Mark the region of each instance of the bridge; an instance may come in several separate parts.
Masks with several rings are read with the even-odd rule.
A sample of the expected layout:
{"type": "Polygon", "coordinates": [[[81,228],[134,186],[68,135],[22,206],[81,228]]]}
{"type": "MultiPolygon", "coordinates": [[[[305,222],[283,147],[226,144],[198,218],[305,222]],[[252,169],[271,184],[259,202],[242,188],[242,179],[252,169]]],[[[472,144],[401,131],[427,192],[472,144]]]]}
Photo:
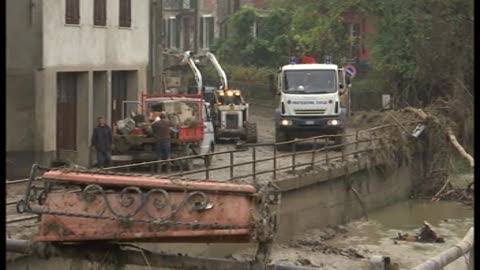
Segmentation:
{"type": "MultiPolygon", "coordinates": [[[[274,196],[266,208],[258,204],[246,204],[242,207],[222,207],[220,212],[203,220],[207,225],[202,235],[209,241],[254,241],[259,243],[256,258],[252,261],[243,264],[226,260],[191,258],[164,257],[150,254],[152,260],[173,267],[196,265],[203,269],[249,269],[254,266],[275,269],[295,269],[267,264],[272,242],[287,240],[296,231],[314,227],[341,224],[367,215],[368,211],[409,197],[416,163],[410,160],[415,154],[406,147],[410,142],[410,132],[420,122],[412,121],[390,125],[385,125],[342,135],[322,136],[282,143],[243,145],[238,149],[185,157],[163,161],[146,162],[112,167],[101,170],[88,170],[80,168],[66,168],[42,177],[33,173],[30,178],[7,182],[7,186],[26,185],[26,193],[7,202],[7,207],[15,206],[24,214],[7,217],[7,224],[38,220],[37,214],[41,214],[44,223],[49,216],[51,222],[58,222],[58,216],[65,216],[63,222],[76,217],[104,219],[104,214],[97,216],[72,216],[79,209],[71,208],[69,213],[64,209],[35,210],[30,204],[33,198],[38,201],[44,200],[47,193],[52,192],[52,184],[65,181],[74,186],[66,192],[87,198],[93,194],[107,198],[106,186],[117,185],[122,187],[116,192],[121,196],[134,192],[138,202],[148,198],[154,189],[160,199],[168,193],[175,198],[180,195],[173,192],[176,185],[189,186],[188,190],[205,199],[210,188],[217,189],[218,197],[210,203],[223,206],[232,192],[249,191],[240,196],[269,198],[274,196]],[[189,171],[181,171],[168,174],[136,173],[128,172],[134,168],[156,165],[168,162],[173,163],[212,155],[212,164],[189,171]],[[222,227],[231,231],[218,234],[218,227],[212,227],[212,223],[218,224],[220,213],[230,213],[254,209],[263,218],[250,226],[248,221],[235,220],[230,226],[244,224],[246,229],[239,236],[246,240],[229,238],[234,227],[222,227]],[[144,178],[167,182],[157,187],[141,183],[144,178]],[[330,145],[329,141],[336,136],[345,136],[344,145],[330,145]],[[35,186],[36,182],[45,184],[43,189],[35,186]],[[266,231],[271,233],[265,237],[257,237],[266,231]],[[96,178],[95,187],[87,181],[96,178]],[[120,183],[120,178],[128,180],[128,184],[120,183]],[[275,211],[265,210],[274,207],[275,211]],[[147,186],[150,191],[143,191],[147,186]]],[[[39,240],[49,240],[66,240],[69,236],[53,237],[41,229],[39,240]]],[[[10,241],[11,250],[27,250],[28,243],[10,241]]],[[[194,229],[182,233],[183,241],[189,241],[199,234],[194,229]]],[[[108,218],[114,219],[136,216],[116,213],[109,207],[111,214],[108,218]]],[[[179,224],[183,221],[173,215],[161,221],[179,224]]],[[[164,241],[166,236],[174,234],[154,234],[145,236],[164,241]]],[[[203,211],[208,208],[208,203],[200,198],[198,211],[203,211]]],[[[124,240],[139,240],[141,236],[118,236],[124,240]]],[[[87,234],[80,234],[75,240],[88,240],[87,234]]],[[[133,259],[123,263],[146,264],[133,259]]],[[[141,204],[135,213],[143,212],[141,204]]],[[[57,254],[69,254],[58,250],[57,254]]]]}

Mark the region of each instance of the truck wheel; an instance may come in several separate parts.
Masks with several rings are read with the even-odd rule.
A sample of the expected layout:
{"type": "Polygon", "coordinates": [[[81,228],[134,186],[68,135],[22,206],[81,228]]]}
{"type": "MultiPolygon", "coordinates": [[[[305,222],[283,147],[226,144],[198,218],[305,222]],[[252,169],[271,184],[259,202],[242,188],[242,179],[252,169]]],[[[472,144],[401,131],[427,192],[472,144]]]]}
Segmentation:
{"type": "MultiPolygon", "coordinates": [[[[192,169],[193,167],[193,159],[191,158],[183,160],[181,162],[182,169],[185,171],[188,171],[192,169]]],[[[190,145],[186,145],[184,149],[184,155],[182,156],[189,156],[193,155],[193,150],[192,150],[190,145]]]]}
{"type": "MultiPolygon", "coordinates": [[[[276,130],[275,142],[278,143],[288,141],[288,135],[284,132],[276,130]]],[[[281,145],[277,145],[277,149],[281,151],[286,151],[291,149],[291,145],[289,144],[283,144],[281,145]]]]}
{"type": "Polygon", "coordinates": [[[246,142],[249,143],[257,143],[258,140],[257,135],[257,127],[256,123],[246,122],[245,127],[245,133],[246,142]]]}

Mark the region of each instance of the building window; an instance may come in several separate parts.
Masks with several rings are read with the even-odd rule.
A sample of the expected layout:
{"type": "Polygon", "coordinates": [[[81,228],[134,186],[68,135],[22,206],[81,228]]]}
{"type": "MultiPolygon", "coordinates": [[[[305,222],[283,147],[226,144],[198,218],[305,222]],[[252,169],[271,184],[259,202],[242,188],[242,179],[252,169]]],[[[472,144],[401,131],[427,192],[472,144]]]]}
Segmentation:
{"type": "Polygon", "coordinates": [[[94,0],[94,25],[99,26],[106,26],[106,0],[94,0]]]}
{"type": "Polygon", "coordinates": [[[162,34],[162,39],[160,39],[164,42],[163,46],[166,48],[170,47],[168,45],[169,30],[168,27],[168,19],[163,19],[162,28],[163,33],[162,34]]]}
{"type": "Polygon", "coordinates": [[[177,17],[169,17],[167,21],[167,47],[170,48],[179,48],[179,47],[180,39],[179,41],[180,36],[178,32],[179,30],[177,17]]]}
{"type": "Polygon", "coordinates": [[[182,9],[195,9],[197,6],[197,0],[181,0],[182,4],[182,9]]]}
{"type": "Polygon", "coordinates": [[[233,0],[233,13],[234,13],[240,9],[240,1],[238,0],[233,0]]]}
{"type": "Polygon", "coordinates": [[[182,8],[184,9],[188,9],[192,8],[191,5],[191,0],[182,0],[182,8]]]}
{"type": "Polygon", "coordinates": [[[79,8],[79,0],[66,0],[65,10],[65,14],[66,24],[79,24],[80,17],[79,8]]]}
{"type": "Polygon", "coordinates": [[[207,16],[202,16],[200,22],[200,45],[202,49],[208,49],[213,45],[214,35],[214,17],[210,15],[205,15],[207,16]]]}
{"type": "Polygon", "coordinates": [[[262,37],[263,35],[264,29],[263,25],[265,20],[265,16],[261,15],[260,15],[256,17],[254,22],[252,26],[252,34],[254,38],[262,37]]]}
{"type": "Polygon", "coordinates": [[[119,26],[122,27],[131,27],[131,0],[120,0],[119,16],[119,26]]]}

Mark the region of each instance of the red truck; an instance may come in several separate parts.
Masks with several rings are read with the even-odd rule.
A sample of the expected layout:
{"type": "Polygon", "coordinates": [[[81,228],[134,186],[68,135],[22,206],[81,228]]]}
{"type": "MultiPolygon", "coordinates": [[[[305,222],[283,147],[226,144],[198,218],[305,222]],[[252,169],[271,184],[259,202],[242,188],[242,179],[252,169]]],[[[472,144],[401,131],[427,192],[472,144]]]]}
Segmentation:
{"type": "MultiPolygon", "coordinates": [[[[214,151],[215,144],[214,140],[213,127],[210,117],[207,104],[205,104],[202,94],[142,94],[140,102],[136,102],[126,101],[129,103],[136,103],[140,108],[140,113],[136,115],[135,111],[131,116],[117,122],[113,137],[113,143],[112,160],[116,161],[139,162],[156,160],[155,149],[155,139],[151,127],[152,124],[162,111],[166,112],[169,120],[173,122],[175,128],[171,131],[172,145],[171,157],[173,158],[210,153],[214,151]]],[[[193,159],[188,159],[177,164],[184,170],[190,170],[193,166],[193,159]]],[[[211,161],[211,155],[207,158],[203,158],[208,165],[211,161]]]]}

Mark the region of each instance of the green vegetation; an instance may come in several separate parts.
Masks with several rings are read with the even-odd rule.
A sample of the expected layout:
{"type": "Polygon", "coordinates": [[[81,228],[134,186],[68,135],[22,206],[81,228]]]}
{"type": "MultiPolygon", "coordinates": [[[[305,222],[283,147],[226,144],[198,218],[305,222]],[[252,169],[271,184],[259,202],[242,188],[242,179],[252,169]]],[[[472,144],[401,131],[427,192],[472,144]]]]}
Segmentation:
{"type": "Polygon", "coordinates": [[[366,10],[358,0],[337,1],[333,0],[288,0],[273,0],[269,11],[262,11],[246,6],[229,18],[229,27],[231,35],[217,44],[216,52],[221,56],[228,56],[229,62],[237,65],[278,67],[288,62],[289,57],[293,55],[310,55],[322,60],[325,55],[331,55],[335,60],[344,57],[350,43],[346,28],[342,21],[342,15],[347,11],[354,10],[362,13],[366,10]]]}
{"type": "Polygon", "coordinates": [[[218,43],[215,51],[224,64],[228,61],[231,66],[227,69],[232,81],[241,81],[251,83],[268,84],[270,79],[266,74],[288,62],[289,57],[294,56],[306,55],[321,59],[326,55],[331,55],[336,64],[346,55],[351,42],[343,18],[348,12],[375,19],[376,34],[360,37],[358,41],[366,47],[372,48],[371,58],[369,62],[370,71],[364,78],[354,81],[353,91],[365,93],[390,93],[397,108],[408,106],[421,107],[433,106],[439,108],[449,118],[462,144],[469,149],[473,148],[473,10],[473,0],[327,0],[270,0],[270,9],[263,11],[249,7],[243,8],[228,19],[230,36],[218,43]],[[261,72],[266,67],[266,73],[261,72]]]}
{"type": "Polygon", "coordinates": [[[215,50],[220,58],[228,59],[228,63],[233,65],[275,68],[288,62],[289,57],[295,55],[310,55],[322,60],[325,55],[332,55],[335,63],[345,56],[350,43],[347,29],[343,22],[343,16],[348,12],[375,18],[377,31],[375,35],[361,38],[360,42],[373,49],[370,67],[379,74],[372,79],[379,88],[390,91],[399,105],[427,106],[440,97],[459,98],[469,96],[467,102],[472,99],[473,77],[473,0],[346,0],[342,1],[330,0],[270,0],[271,8],[265,12],[246,6],[228,19],[230,36],[218,43],[215,50]],[[258,31],[254,30],[256,24],[258,31]]]}
{"type": "Polygon", "coordinates": [[[468,90],[462,88],[473,89],[473,0],[408,0],[402,1],[387,0],[377,1],[376,6],[371,13],[377,17],[377,28],[378,32],[373,40],[372,67],[376,70],[383,73],[385,87],[389,87],[399,103],[406,103],[418,106],[427,106],[440,97],[459,95],[463,96],[468,90]]]}

